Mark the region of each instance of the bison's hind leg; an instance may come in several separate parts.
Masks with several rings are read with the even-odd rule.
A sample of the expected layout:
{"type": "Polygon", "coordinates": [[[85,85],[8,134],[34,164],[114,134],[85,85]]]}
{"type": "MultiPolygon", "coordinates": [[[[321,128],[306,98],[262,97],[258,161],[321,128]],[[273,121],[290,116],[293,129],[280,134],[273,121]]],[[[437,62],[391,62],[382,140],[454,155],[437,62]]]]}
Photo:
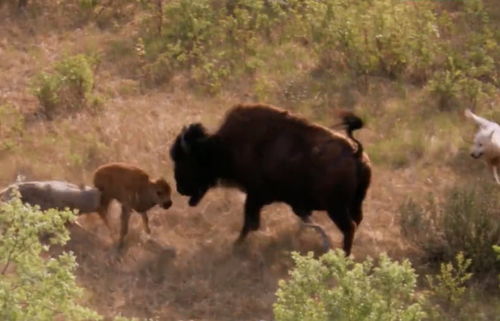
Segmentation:
{"type": "Polygon", "coordinates": [[[353,204],[353,206],[351,208],[350,214],[352,218],[356,224],[356,226],[359,226],[363,218],[362,206],[361,202],[357,202],[359,203],[353,204]]]}
{"type": "Polygon", "coordinates": [[[343,249],[347,257],[350,255],[356,228],[356,223],[351,217],[348,210],[345,206],[337,206],[333,209],[328,211],[329,216],[340,230],[343,234],[343,249]]]}
{"type": "Polygon", "coordinates": [[[323,244],[323,248],[325,252],[329,250],[331,247],[331,243],[330,239],[327,234],[321,226],[312,222],[310,216],[312,215],[312,211],[308,210],[299,209],[294,207],[293,210],[296,215],[299,216],[302,221],[301,228],[311,228],[313,229],[320,234],[323,244]]]}

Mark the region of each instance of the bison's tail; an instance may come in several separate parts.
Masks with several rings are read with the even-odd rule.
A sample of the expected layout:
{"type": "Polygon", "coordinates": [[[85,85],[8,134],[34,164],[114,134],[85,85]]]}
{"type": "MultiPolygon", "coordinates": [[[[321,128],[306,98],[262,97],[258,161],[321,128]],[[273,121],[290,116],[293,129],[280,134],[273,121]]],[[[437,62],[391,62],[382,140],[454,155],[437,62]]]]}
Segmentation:
{"type": "Polygon", "coordinates": [[[360,129],[364,126],[362,119],[357,116],[349,111],[340,111],[339,115],[342,121],[342,125],[343,125],[346,131],[347,136],[355,142],[357,146],[357,149],[354,155],[359,158],[363,153],[363,146],[360,141],[357,140],[353,135],[353,131],[360,129]]]}

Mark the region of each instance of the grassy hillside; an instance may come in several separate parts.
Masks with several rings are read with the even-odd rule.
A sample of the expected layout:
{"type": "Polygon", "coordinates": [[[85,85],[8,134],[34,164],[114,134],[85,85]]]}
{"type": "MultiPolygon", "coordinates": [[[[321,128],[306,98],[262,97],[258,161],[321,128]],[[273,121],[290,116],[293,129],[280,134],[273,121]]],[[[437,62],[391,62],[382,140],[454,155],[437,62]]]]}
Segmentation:
{"type": "MultiPolygon", "coordinates": [[[[462,115],[465,107],[500,123],[500,8],[495,0],[427,1],[375,0],[274,1],[246,0],[99,1],[81,0],[56,1],[33,0],[20,10],[17,0],[0,0],[0,184],[7,185],[23,174],[27,179],[61,179],[90,185],[93,170],[103,163],[114,161],[132,162],[174,184],[168,149],[182,126],[198,120],[214,130],[229,107],[239,102],[260,102],[278,105],[327,126],[335,123],[334,111],[339,108],[351,109],[366,119],[367,127],[358,133],[374,165],[374,179],[364,206],[366,215],[355,238],[353,253],[356,261],[386,251],[392,258],[410,258],[419,272],[435,271],[438,262],[450,260],[444,253],[430,258],[428,251],[401,233],[401,206],[410,199],[429,213],[428,198],[439,206],[451,198],[449,190],[475,184],[489,189],[493,199],[497,196],[492,175],[483,163],[472,159],[467,152],[476,127],[462,115]]],[[[271,320],[277,280],[285,278],[291,265],[290,250],[321,252],[321,242],[314,233],[299,232],[296,218],[286,206],[278,204],[264,208],[262,229],[249,237],[242,252],[233,253],[232,244],[242,224],[242,194],[233,190],[220,189],[210,192],[198,207],[189,209],[186,198],[174,194],[174,206],[166,212],[155,210],[151,216],[154,243],[143,240],[140,218],[133,216],[127,252],[121,261],[114,260],[113,247],[118,231],[111,235],[93,214],[79,219],[90,234],[75,230],[68,248],[77,254],[79,283],[88,290],[88,304],[107,316],[123,315],[164,320],[271,320]]],[[[463,320],[491,320],[500,313],[500,298],[494,266],[469,285],[464,304],[463,320]]],[[[323,212],[313,216],[326,229],[336,246],[340,246],[341,234],[323,212]]],[[[490,214],[500,222],[498,210],[490,214]]],[[[449,319],[459,320],[450,310],[449,319]]]]}

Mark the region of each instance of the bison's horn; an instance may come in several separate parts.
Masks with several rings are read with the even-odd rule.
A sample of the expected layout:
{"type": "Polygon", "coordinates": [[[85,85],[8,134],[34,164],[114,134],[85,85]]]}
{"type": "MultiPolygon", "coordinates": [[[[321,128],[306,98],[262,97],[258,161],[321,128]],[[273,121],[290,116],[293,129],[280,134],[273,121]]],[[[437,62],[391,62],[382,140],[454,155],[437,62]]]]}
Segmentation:
{"type": "Polygon", "coordinates": [[[190,149],[188,143],[186,141],[185,137],[186,133],[186,129],[184,128],[183,132],[180,138],[180,143],[181,147],[184,152],[189,153],[190,151],[190,149]]]}

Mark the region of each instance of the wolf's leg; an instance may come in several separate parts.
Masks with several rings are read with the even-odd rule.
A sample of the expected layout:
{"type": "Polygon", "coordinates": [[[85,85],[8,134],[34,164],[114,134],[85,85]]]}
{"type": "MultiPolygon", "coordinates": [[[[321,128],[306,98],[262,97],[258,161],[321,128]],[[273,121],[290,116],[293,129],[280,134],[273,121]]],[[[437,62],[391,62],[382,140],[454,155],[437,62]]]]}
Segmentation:
{"type": "Polygon", "coordinates": [[[495,179],[498,185],[499,183],[500,185],[500,181],[497,170],[497,166],[495,165],[493,165],[492,168],[493,168],[493,172],[495,179]]]}

